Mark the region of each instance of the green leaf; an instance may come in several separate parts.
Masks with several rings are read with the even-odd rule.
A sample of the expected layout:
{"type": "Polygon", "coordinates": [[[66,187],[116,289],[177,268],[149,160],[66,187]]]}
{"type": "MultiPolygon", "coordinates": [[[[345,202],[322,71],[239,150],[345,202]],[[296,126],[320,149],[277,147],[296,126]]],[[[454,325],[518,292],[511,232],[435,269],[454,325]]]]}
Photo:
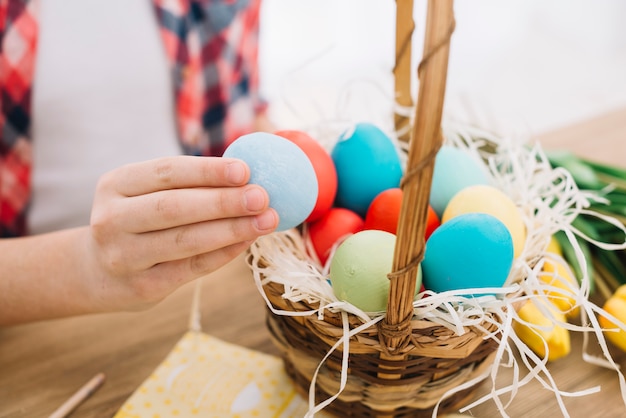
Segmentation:
{"type": "Polygon", "coordinates": [[[607,164],[601,163],[583,158],[579,158],[580,161],[588,166],[599,174],[600,173],[613,178],[620,180],[626,181],[626,169],[607,164]]]}
{"type": "Polygon", "coordinates": [[[592,217],[586,217],[583,215],[578,215],[572,222],[572,226],[579,230],[583,234],[595,240],[599,240],[602,239],[595,226],[594,227],[594,222],[592,217]]]}
{"type": "MultiPolygon", "coordinates": [[[[566,260],[571,267],[580,284],[583,277],[583,267],[576,256],[576,254],[573,246],[568,239],[564,231],[557,231],[554,236],[561,247],[564,259],[566,260]]],[[[588,242],[577,236],[575,238],[582,251],[586,263],[587,273],[589,280],[589,285],[591,294],[595,291],[594,277],[593,260],[588,242]]]]}
{"type": "Polygon", "coordinates": [[[613,283],[618,282],[622,284],[626,283],[626,268],[624,265],[617,252],[597,248],[592,251],[594,256],[606,269],[605,276],[609,274],[613,283]]]}
{"type": "Polygon", "coordinates": [[[609,184],[600,180],[593,169],[582,161],[572,153],[568,151],[552,151],[546,153],[548,159],[553,167],[561,167],[565,169],[571,174],[573,179],[580,189],[595,190],[600,190],[609,184]]]}

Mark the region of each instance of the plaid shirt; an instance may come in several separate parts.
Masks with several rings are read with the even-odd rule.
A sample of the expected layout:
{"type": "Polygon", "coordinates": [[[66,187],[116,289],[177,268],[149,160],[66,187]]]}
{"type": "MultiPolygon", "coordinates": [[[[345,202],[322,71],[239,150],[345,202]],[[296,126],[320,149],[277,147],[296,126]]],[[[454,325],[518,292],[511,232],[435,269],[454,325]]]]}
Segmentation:
{"type": "MultiPolygon", "coordinates": [[[[260,0],[153,0],[156,19],[159,25],[162,41],[171,65],[177,124],[180,143],[185,154],[198,155],[221,155],[227,145],[239,136],[252,130],[255,116],[264,110],[265,104],[258,95],[258,28],[260,0]]],[[[31,96],[38,34],[37,16],[39,0],[0,0],[0,237],[12,237],[26,234],[26,217],[30,199],[32,151],[30,133],[31,96]]]]}

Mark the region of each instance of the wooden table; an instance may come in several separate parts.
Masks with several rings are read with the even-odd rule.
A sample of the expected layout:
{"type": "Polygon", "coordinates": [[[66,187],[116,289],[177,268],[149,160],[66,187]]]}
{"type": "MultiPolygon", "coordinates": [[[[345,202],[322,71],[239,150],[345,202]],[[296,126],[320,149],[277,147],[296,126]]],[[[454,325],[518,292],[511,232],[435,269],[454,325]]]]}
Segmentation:
{"type": "MultiPolygon", "coordinates": [[[[130,395],[157,366],[187,329],[193,284],[180,289],[156,307],[146,312],[107,314],[56,320],[0,329],[0,418],[43,417],[49,414],[98,371],[106,373],[106,382],[97,392],[77,409],[72,416],[89,417],[111,417],[130,395]]],[[[275,353],[264,324],[265,306],[241,257],[204,280],[202,291],[202,322],[204,331],[223,340],[269,353],[275,353]]],[[[574,336],[572,353],[566,358],[552,364],[551,369],[562,391],[574,391],[597,385],[603,386],[600,393],[581,398],[566,399],[566,405],[572,417],[626,417],[626,408],[621,402],[616,374],[612,371],[587,364],[581,360],[580,337],[574,336]]],[[[614,164],[626,165],[626,107],[575,126],[540,136],[545,148],[568,148],[582,155],[614,164]]],[[[536,383],[522,389],[508,410],[512,417],[533,417],[559,415],[553,396],[536,383]]],[[[486,417],[497,415],[492,402],[473,409],[473,416],[486,417]]],[[[622,367],[626,366],[626,355],[613,350],[615,357],[622,367]]]]}

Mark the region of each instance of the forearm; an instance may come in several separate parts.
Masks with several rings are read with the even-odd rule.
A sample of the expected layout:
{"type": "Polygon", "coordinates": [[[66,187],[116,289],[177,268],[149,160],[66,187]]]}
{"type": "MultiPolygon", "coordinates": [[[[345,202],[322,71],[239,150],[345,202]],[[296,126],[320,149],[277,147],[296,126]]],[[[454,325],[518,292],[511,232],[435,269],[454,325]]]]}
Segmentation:
{"type": "Polygon", "coordinates": [[[85,255],[88,242],[88,228],[78,228],[36,236],[0,240],[0,326],[87,313],[97,310],[98,306],[90,295],[89,286],[90,282],[86,265],[85,255]]]}

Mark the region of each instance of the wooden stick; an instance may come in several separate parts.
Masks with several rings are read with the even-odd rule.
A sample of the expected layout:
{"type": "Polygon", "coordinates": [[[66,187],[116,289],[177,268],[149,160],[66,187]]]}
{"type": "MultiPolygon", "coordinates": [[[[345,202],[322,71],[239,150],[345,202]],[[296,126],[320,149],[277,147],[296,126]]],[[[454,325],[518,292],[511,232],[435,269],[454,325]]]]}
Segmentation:
{"type": "Polygon", "coordinates": [[[420,80],[418,100],[409,151],[406,174],[402,184],[403,198],[394,257],[393,270],[390,274],[390,286],[389,301],[385,319],[380,323],[381,339],[392,355],[410,342],[411,331],[410,322],[413,315],[413,308],[412,304],[416,285],[415,280],[418,266],[422,259],[425,246],[424,238],[435,155],[443,140],[441,132],[441,123],[446,82],[450,40],[454,27],[453,0],[429,0],[426,25],[423,57],[418,70],[420,80]]]}
{"type": "Polygon", "coordinates": [[[49,418],[63,418],[69,415],[76,407],[90,396],[101,386],[105,379],[105,375],[102,373],[98,373],[76,392],[71,397],[49,416],[49,418]]]}
{"type": "MultiPolygon", "coordinates": [[[[412,64],[411,60],[412,54],[412,46],[411,41],[415,26],[413,18],[413,14],[414,4],[413,0],[396,0],[396,27],[395,50],[395,65],[393,70],[395,87],[395,105],[408,109],[407,112],[412,108],[413,104],[411,89],[412,64]]],[[[410,138],[411,129],[409,116],[396,112],[394,116],[394,126],[400,140],[408,143],[410,138]]]]}

